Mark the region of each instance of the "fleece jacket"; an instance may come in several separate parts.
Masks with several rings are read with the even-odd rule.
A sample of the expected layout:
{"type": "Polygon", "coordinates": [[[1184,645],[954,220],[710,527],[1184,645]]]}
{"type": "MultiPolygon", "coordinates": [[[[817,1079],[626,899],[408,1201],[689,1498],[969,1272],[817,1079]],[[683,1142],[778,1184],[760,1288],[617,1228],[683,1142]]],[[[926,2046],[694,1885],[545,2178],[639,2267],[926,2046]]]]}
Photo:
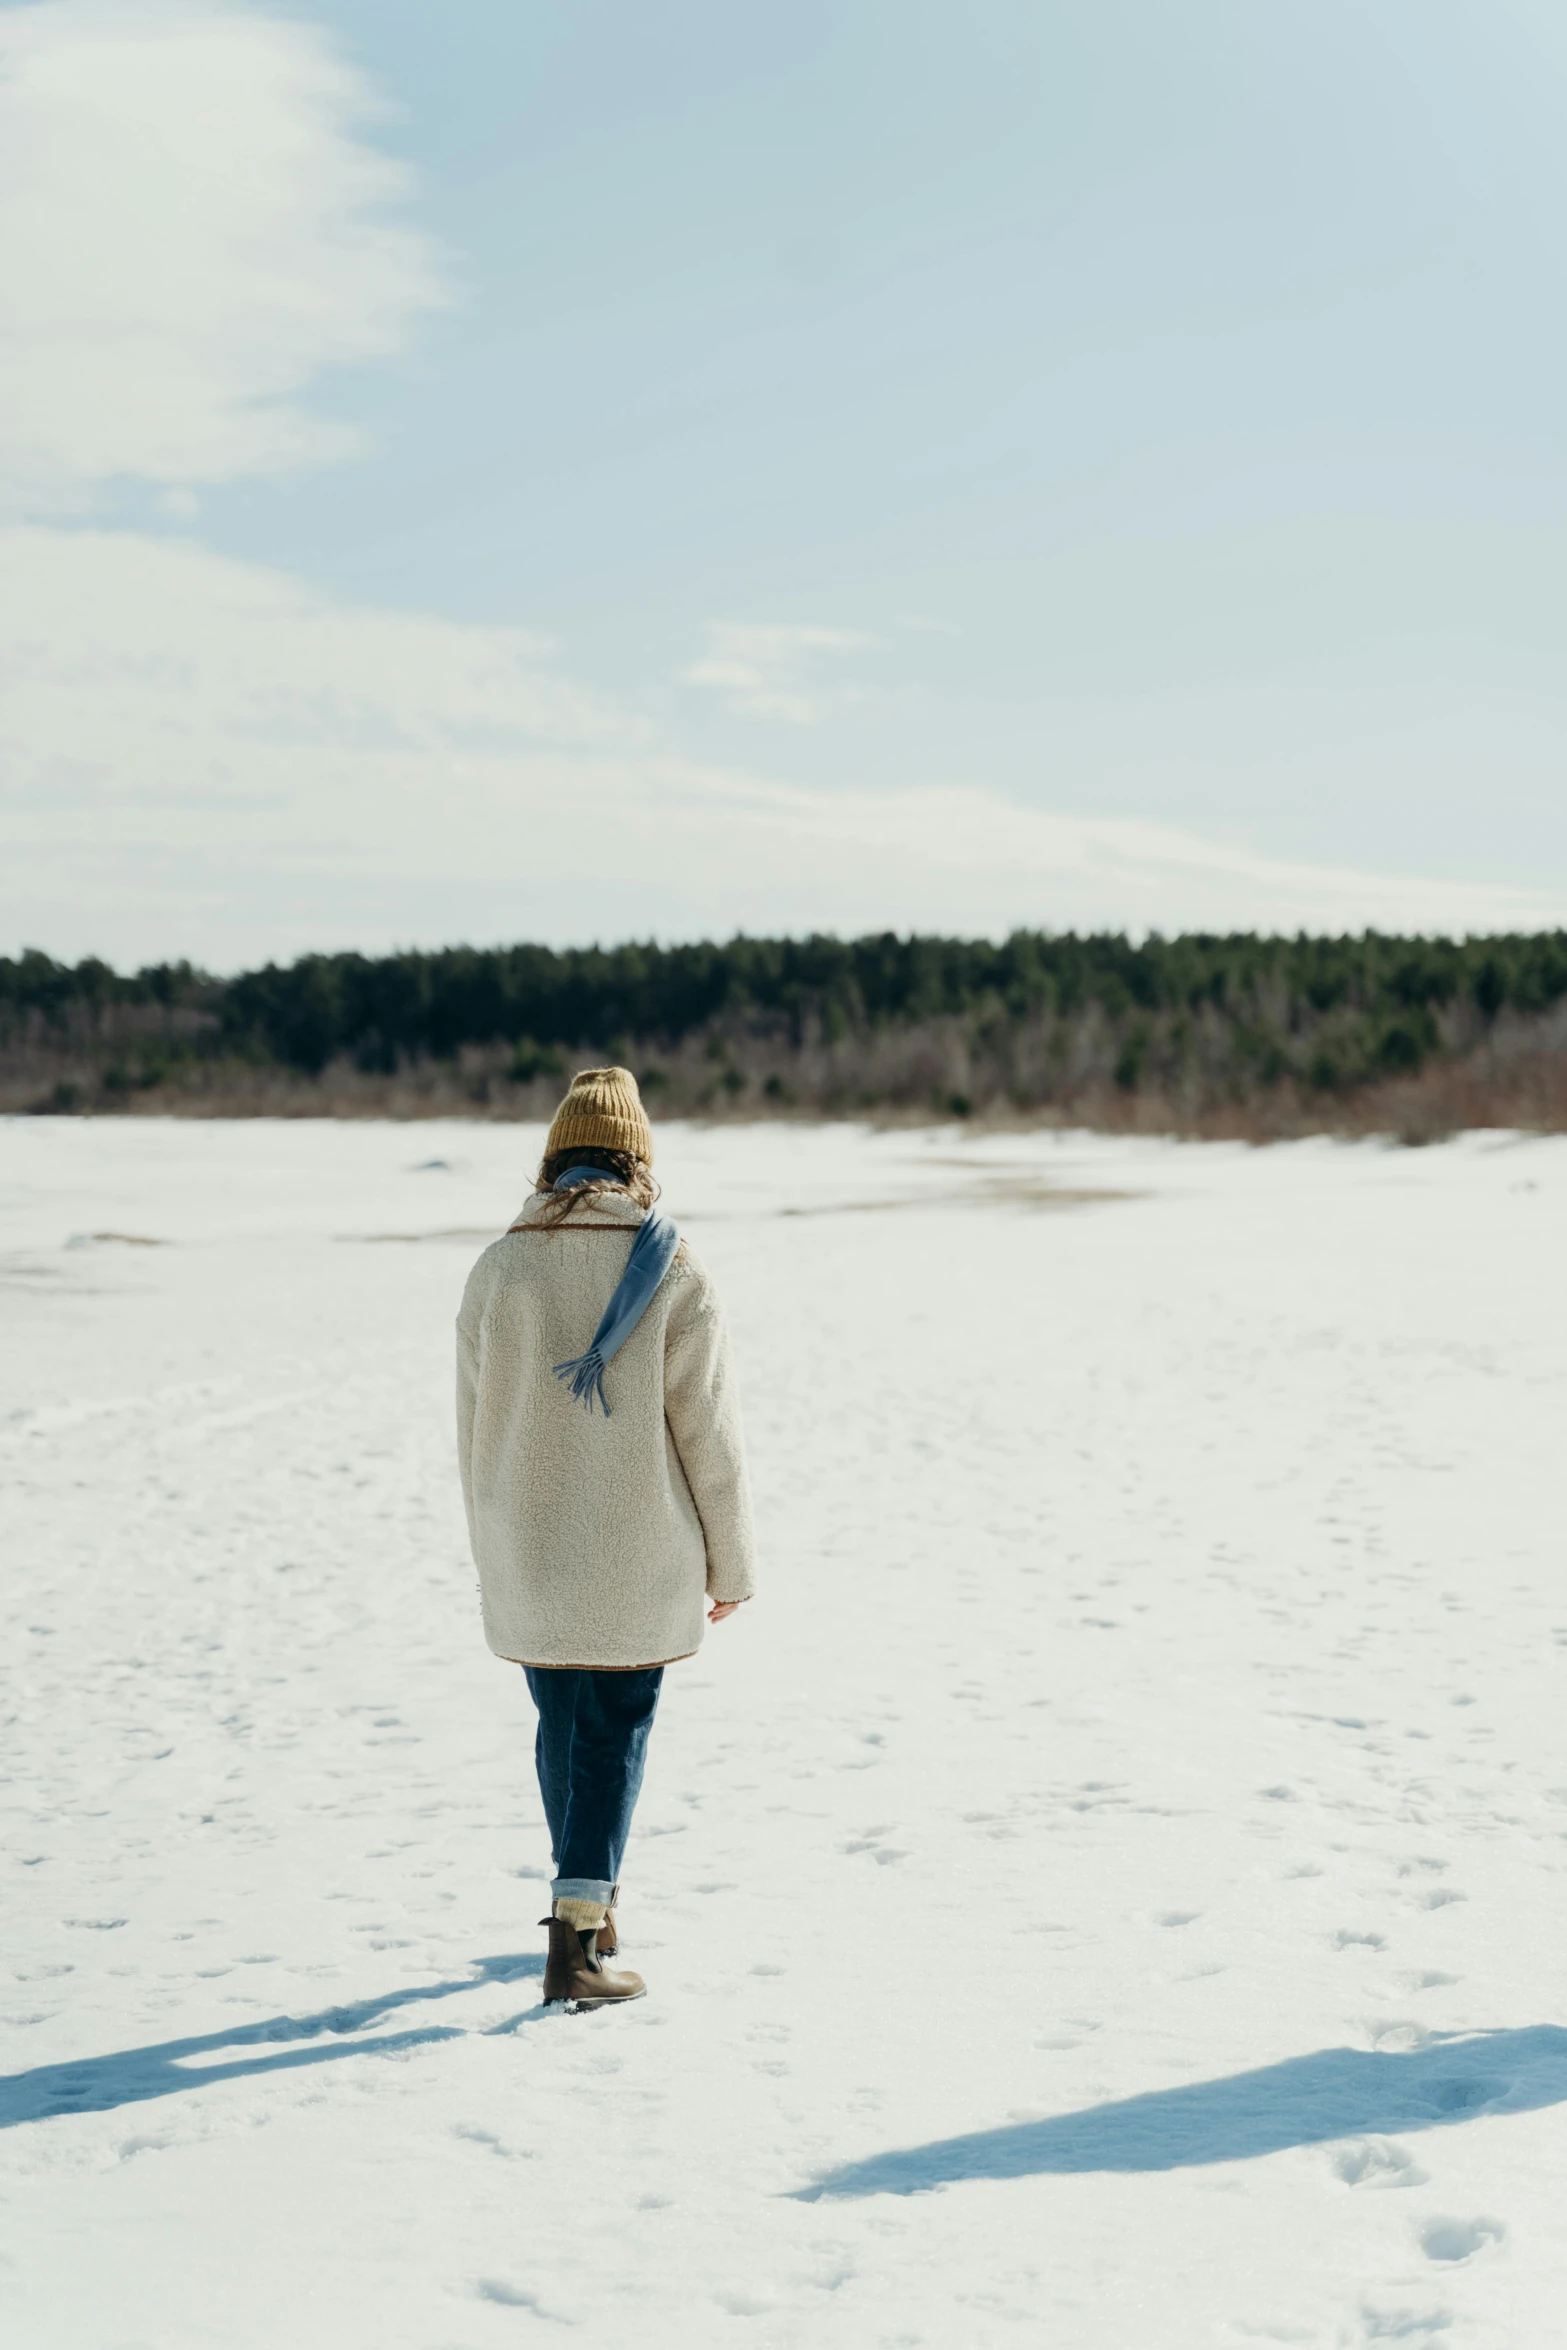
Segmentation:
{"type": "Polygon", "coordinates": [[[711,1278],[685,1240],[638,1325],[606,1367],[607,1416],[588,1413],[552,1373],[555,1365],[583,1354],[627,1262],[643,1210],[625,1193],[599,1192],[561,1222],[543,1220],[547,1194],[530,1198],[514,1230],[487,1248],[470,1275],[457,1323],[457,1407],[460,1468],[487,1640],[494,1653],[521,1663],[601,1669],[637,1669],[686,1657],[701,1645],[707,1598],[739,1602],[754,1592],[754,1537],[737,1390],[720,1302],[711,1278]]]}

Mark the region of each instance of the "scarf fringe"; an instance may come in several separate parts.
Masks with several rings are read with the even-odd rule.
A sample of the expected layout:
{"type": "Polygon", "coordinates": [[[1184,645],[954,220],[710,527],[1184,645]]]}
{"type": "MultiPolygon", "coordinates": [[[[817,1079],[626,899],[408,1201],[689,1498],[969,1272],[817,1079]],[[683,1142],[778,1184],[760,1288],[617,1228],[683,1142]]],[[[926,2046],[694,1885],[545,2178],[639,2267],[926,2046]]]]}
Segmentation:
{"type": "Polygon", "coordinates": [[[552,1366],[554,1375],[569,1386],[573,1397],[582,1402],[590,1417],[593,1413],[595,1397],[606,1418],[611,1416],[604,1390],[605,1365],[595,1345],[582,1357],[552,1366]]]}

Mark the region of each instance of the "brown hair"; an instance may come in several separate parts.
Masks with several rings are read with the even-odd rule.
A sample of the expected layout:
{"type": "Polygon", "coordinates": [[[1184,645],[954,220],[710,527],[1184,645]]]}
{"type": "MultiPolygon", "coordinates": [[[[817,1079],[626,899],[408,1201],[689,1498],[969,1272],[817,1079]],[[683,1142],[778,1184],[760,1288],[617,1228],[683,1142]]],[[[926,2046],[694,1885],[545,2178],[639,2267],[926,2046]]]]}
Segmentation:
{"type": "Polygon", "coordinates": [[[646,1162],[630,1152],[600,1148],[577,1147],[545,1153],[536,1180],[536,1192],[551,1195],[541,1221],[558,1224],[608,1191],[622,1189],[642,1208],[649,1211],[661,1193],[646,1162]],[[606,1171],[606,1180],[573,1185],[557,1195],[552,1189],[561,1174],[576,1166],[596,1167],[606,1171]]]}

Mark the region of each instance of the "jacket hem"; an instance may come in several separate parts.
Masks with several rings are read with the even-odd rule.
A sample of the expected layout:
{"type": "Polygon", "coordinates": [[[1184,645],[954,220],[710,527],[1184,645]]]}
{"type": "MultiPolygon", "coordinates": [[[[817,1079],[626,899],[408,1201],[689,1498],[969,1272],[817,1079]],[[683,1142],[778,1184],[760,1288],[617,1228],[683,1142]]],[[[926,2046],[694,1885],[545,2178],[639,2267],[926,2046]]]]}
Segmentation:
{"type": "Polygon", "coordinates": [[[491,1651],[500,1660],[541,1670],[562,1670],[628,1672],[656,1669],[681,1661],[686,1661],[699,1652],[696,1648],[659,1660],[652,1660],[639,1664],[590,1664],[560,1660],[517,1659],[498,1651],[491,1651]]]}

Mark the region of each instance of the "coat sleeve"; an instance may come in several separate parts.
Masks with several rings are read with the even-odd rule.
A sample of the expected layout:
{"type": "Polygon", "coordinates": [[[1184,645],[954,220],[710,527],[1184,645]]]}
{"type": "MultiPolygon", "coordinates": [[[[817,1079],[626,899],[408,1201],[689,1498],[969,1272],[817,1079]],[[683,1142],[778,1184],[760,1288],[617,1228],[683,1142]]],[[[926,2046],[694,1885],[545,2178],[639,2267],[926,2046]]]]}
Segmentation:
{"type": "Polygon", "coordinates": [[[477,1266],[467,1285],[456,1325],[456,1412],[458,1463],[470,1537],[470,1548],[477,1561],[477,1548],[474,1512],[472,1458],[479,1369],[479,1330],[482,1312],[477,1266]]]}
{"type": "Polygon", "coordinates": [[[666,1325],[665,1413],[703,1529],[707,1560],[706,1590],[716,1602],[750,1599],[755,1589],[755,1540],[738,1393],[726,1328],[717,1291],[699,1261],[687,1251],[674,1271],[676,1285],[666,1325]]]}

